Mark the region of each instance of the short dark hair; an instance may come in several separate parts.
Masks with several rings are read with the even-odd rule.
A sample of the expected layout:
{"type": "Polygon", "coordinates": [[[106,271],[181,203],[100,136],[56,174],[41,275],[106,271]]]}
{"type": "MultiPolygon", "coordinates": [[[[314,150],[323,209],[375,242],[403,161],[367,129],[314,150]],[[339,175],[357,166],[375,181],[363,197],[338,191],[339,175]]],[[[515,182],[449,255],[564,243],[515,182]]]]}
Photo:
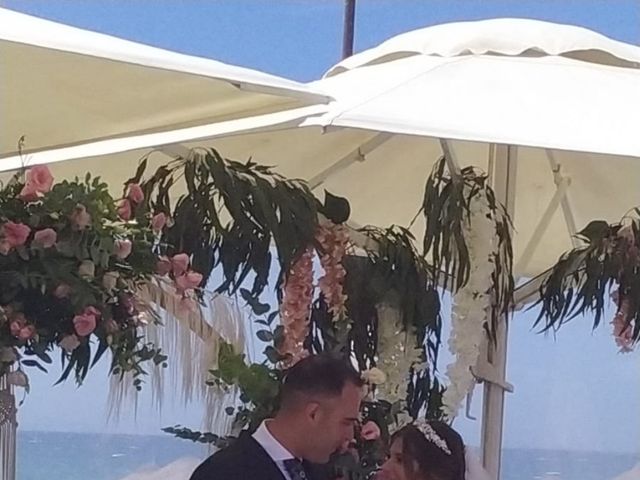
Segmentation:
{"type": "Polygon", "coordinates": [[[286,372],[280,391],[280,405],[285,408],[302,395],[311,396],[320,396],[337,397],[341,395],[344,388],[348,383],[360,388],[364,383],[360,375],[347,360],[327,353],[322,353],[307,357],[299,361],[286,372]]]}

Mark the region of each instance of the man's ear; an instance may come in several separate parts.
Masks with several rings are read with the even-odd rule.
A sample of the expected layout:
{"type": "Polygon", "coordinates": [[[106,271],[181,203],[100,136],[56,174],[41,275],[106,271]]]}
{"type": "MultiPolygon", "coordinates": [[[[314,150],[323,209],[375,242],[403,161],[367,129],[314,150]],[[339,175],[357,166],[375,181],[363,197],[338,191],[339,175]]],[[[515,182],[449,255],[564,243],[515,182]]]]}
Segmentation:
{"type": "Polygon", "coordinates": [[[305,410],[305,415],[308,419],[312,421],[316,421],[319,417],[320,411],[321,408],[319,403],[315,402],[310,402],[306,405],[305,410]]]}

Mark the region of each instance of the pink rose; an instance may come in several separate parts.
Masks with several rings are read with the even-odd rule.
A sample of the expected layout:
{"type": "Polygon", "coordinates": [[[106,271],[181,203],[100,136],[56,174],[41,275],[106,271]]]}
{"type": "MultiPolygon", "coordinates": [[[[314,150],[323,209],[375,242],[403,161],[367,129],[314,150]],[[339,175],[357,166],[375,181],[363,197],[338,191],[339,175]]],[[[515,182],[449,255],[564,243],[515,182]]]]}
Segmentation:
{"type": "Polygon", "coordinates": [[[156,264],[156,273],[161,276],[167,275],[167,274],[171,272],[172,268],[172,264],[171,260],[167,257],[165,256],[161,256],[158,260],[156,264]]]}
{"type": "Polygon", "coordinates": [[[57,298],[61,299],[63,298],[67,298],[71,292],[71,288],[69,285],[65,284],[59,284],[54,290],[53,295],[57,298]]]}
{"type": "Polygon", "coordinates": [[[370,441],[376,440],[380,437],[381,433],[379,428],[376,423],[372,421],[368,421],[362,426],[361,433],[361,437],[363,440],[370,441]]]}
{"type": "Polygon", "coordinates": [[[73,213],[71,214],[70,218],[73,225],[76,229],[80,230],[84,229],[90,225],[91,221],[91,215],[87,211],[85,206],[79,203],[75,208],[73,213]]]}
{"type": "Polygon", "coordinates": [[[190,261],[189,257],[186,253],[182,253],[173,256],[171,260],[173,273],[176,277],[181,275],[185,273],[189,267],[190,261]]]}
{"type": "Polygon", "coordinates": [[[156,233],[160,233],[164,228],[167,222],[167,218],[165,214],[163,213],[157,213],[152,219],[151,224],[152,230],[156,233]]]}
{"type": "Polygon", "coordinates": [[[12,336],[17,337],[18,337],[23,326],[23,325],[20,321],[16,320],[15,320],[10,323],[10,331],[12,336]]]}
{"type": "Polygon", "coordinates": [[[9,246],[13,248],[24,245],[31,231],[31,230],[28,226],[21,223],[8,222],[3,225],[2,230],[4,236],[4,240],[9,246]]]}
{"type": "Polygon", "coordinates": [[[53,185],[53,177],[49,169],[46,165],[39,165],[31,168],[27,171],[25,184],[20,194],[20,198],[27,201],[32,201],[38,198],[41,194],[49,192],[53,185]]]}
{"type": "Polygon", "coordinates": [[[25,202],[33,202],[37,201],[39,197],[39,193],[34,184],[26,183],[23,187],[19,194],[20,199],[25,202]]]}
{"type": "Polygon", "coordinates": [[[35,327],[32,325],[27,325],[20,329],[20,331],[18,337],[20,340],[25,341],[30,339],[35,335],[36,331],[35,327]]]}
{"type": "Polygon", "coordinates": [[[122,199],[119,203],[117,208],[117,212],[119,216],[122,220],[127,221],[131,220],[132,216],[132,209],[131,202],[126,199],[122,199]]]}
{"type": "Polygon", "coordinates": [[[96,326],[96,317],[93,313],[89,313],[85,310],[82,314],[77,315],[73,318],[73,322],[75,330],[78,336],[84,337],[89,335],[95,330],[96,326]]]}
{"type": "Polygon", "coordinates": [[[55,245],[57,239],[57,235],[56,231],[50,228],[48,228],[36,232],[34,236],[33,244],[40,247],[45,248],[50,248],[55,245]]]}
{"type": "Polygon", "coordinates": [[[198,288],[203,278],[201,274],[193,271],[189,271],[189,272],[180,276],[176,277],[176,284],[179,290],[183,292],[187,290],[198,288]]]}
{"type": "Polygon", "coordinates": [[[121,240],[116,240],[114,246],[114,252],[115,256],[122,260],[126,259],[131,253],[132,249],[132,245],[131,241],[127,239],[121,240]]]}
{"type": "Polygon", "coordinates": [[[134,204],[140,204],[144,199],[144,194],[139,184],[134,183],[129,185],[127,198],[134,204]]]}

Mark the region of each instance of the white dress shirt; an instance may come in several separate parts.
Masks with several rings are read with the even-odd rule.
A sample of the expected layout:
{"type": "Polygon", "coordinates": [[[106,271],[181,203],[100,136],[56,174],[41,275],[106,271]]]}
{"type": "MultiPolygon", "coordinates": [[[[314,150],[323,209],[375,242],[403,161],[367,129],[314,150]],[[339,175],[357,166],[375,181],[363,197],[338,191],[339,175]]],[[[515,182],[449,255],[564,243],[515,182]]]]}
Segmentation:
{"type": "Polygon", "coordinates": [[[268,428],[268,420],[264,420],[253,435],[254,440],[256,440],[276,464],[284,476],[285,480],[292,480],[284,465],[284,461],[296,458],[271,434],[268,428]]]}

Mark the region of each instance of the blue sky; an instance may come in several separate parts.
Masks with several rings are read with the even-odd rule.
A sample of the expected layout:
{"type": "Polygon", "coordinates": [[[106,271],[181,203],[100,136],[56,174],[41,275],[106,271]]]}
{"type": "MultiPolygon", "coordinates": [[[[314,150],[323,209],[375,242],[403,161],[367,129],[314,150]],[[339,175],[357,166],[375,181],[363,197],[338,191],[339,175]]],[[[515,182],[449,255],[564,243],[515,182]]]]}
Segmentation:
{"type": "MultiPolygon", "coordinates": [[[[265,0],[120,2],[100,1],[1,0],[0,5],[27,13],[161,47],[253,68],[303,81],[314,80],[340,58],[343,1],[339,0],[307,0],[269,1],[265,0]]],[[[561,331],[557,337],[536,335],[530,331],[532,314],[522,314],[512,322],[509,358],[509,381],[515,384],[516,392],[507,398],[505,446],[528,446],[590,450],[638,451],[640,443],[640,417],[636,414],[640,399],[639,352],[625,356],[617,354],[607,324],[592,334],[589,319],[578,319],[561,331]]],[[[633,0],[510,0],[442,1],[358,0],[355,50],[362,50],[404,31],[444,22],[499,17],[526,17],[585,26],[622,41],[640,44],[640,2],[633,0]]],[[[84,387],[78,390],[71,384],[51,388],[54,378],[33,373],[33,390],[21,410],[21,429],[157,433],[160,427],[179,422],[197,427],[200,416],[198,405],[167,407],[161,417],[142,408],[135,424],[131,414],[118,425],[105,425],[103,412],[106,393],[106,368],[99,366],[84,387]]],[[[463,422],[458,425],[470,443],[477,443],[480,422],[463,422]]]]}

